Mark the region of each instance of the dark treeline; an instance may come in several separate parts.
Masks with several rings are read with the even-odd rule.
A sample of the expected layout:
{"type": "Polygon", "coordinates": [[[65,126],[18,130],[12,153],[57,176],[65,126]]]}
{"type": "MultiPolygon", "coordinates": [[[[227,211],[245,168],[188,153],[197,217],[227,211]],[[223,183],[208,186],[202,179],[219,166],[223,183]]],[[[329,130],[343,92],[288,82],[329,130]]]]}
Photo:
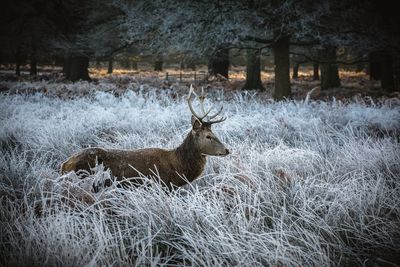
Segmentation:
{"type": "Polygon", "coordinates": [[[297,79],[299,70],[305,63],[313,67],[313,79],[320,80],[322,90],[340,86],[339,66],[350,65],[369,73],[371,80],[381,80],[382,90],[389,92],[400,90],[400,21],[396,7],[390,4],[376,1],[301,1],[297,0],[241,1],[207,1],[195,2],[187,0],[147,1],[63,0],[18,0],[5,2],[0,15],[0,63],[15,65],[15,75],[21,75],[21,65],[29,64],[29,75],[37,75],[39,64],[62,66],[65,78],[72,81],[90,80],[88,69],[91,60],[98,66],[102,63],[107,66],[108,73],[112,73],[116,61],[126,68],[136,69],[141,58],[151,59],[155,71],[162,71],[165,61],[173,59],[183,67],[195,70],[197,64],[207,64],[210,75],[229,77],[229,71],[234,51],[239,51],[245,60],[246,78],[244,89],[264,90],[261,79],[262,61],[263,54],[273,56],[275,79],[274,95],[277,100],[291,96],[290,79],[297,79]]]}

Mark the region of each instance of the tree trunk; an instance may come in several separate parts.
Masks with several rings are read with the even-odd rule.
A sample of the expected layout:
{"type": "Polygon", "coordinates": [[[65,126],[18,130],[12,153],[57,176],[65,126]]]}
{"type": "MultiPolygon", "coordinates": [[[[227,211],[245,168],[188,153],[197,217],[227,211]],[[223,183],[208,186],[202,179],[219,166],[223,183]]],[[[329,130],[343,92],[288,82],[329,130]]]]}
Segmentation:
{"type": "Polygon", "coordinates": [[[82,56],[68,56],[66,62],[65,66],[64,64],[65,70],[65,75],[66,79],[74,82],[80,80],[86,80],[90,81],[90,78],[88,73],[89,59],[88,57],[82,56]]]}
{"type": "Polygon", "coordinates": [[[365,63],[358,63],[356,66],[356,70],[355,70],[357,73],[362,72],[365,70],[365,63]]]}
{"type": "Polygon", "coordinates": [[[265,59],[261,58],[260,59],[261,63],[260,61],[260,67],[261,71],[265,71],[267,66],[267,60],[264,58],[265,59]]]}
{"type": "Polygon", "coordinates": [[[134,70],[138,70],[138,62],[135,60],[134,59],[131,63],[131,68],[134,70]]]}
{"type": "Polygon", "coordinates": [[[101,67],[101,62],[99,57],[96,57],[95,60],[95,65],[96,69],[100,69],[101,67]]]}
{"type": "Polygon", "coordinates": [[[121,66],[125,69],[127,70],[131,70],[131,61],[129,57],[127,56],[123,58],[120,62],[121,66]]]}
{"type": "Polygon", "coordinates": [[[197,70],[196,69],[196,65],[194,61],[190,60],[186,63],[188,64],[185,66],[193,71],[197,70]]]}
{"type": "Polygon", "coordinates": [[[65,61],[64,57],[57,55],[55,56],[54,57],[54,65],[57,66],[62,66],[64,65],[64,61],[65,61]]]}
{"type": "Polygon", "coordinates": [[[111,55],[108,59],[108,67],[107,72],[108,74],[112,74],[113,72],[113,58],[111,55]]]}
{"type": "Polygon", "coordinates": [[[62,71],[65,77],[68,77],[66,76],[70,73],[71,61],[71,56],[68,54],[66,54],[63,61],[63,67],[62,71]]]}
{"type": "Polygon", "coordinates": [[[16,76],[20,76],[21,74],[20,67],[20,63],[18,62],[16,62],[16,66],[15,71],[16,76]]]}
{"type": "Polygon", "coordinates": [[[20,63],[18,62],[16,62],[16,75],[19,76],[21,75],[20,68],[20,63]]]}
{"type": "Polygon", "coordinates": [[[246,80],[245,84],[243,88],[245,90],[249,90],[253,89],[260,90],[265,90],[265,89],[262,84],[261,79],[261,71],[260,52],[257,50],[247,49],[246,64],[246,80]]]}
{"type": "Polygon", "coordinates": [[[394,58],[394,66],[393,64],[394,72],[394,90],[396,91],[400,91],[400,55],[395,55],[394,58]]]}
{"type": "Polygon", "coordinates": [[[275,76],[275,85],[274,98],[277,100],[281,100],[291,95],[290,78],[290,72],[289,49],[289,37],[283,36],[276,41],[273,46],[274,61],[275,69],[274,68],[275,76]]]}
{"type": "Polygon", "coordinates": [[[216,51],[209,59],[208,66],[208,71],[210,75],[214,76],[221,75],[226,78],[228,79],[229,77],[229,49],[221,48],[216,51]]]}
{"type": "Polygon", "coordinates": [[[21,53],[19,48],[17,48],[15,52],[15,61],[16,67],[15,72],[17,76],[20,76],[21,74],[20,68],[21,62],[21,53]]]}
{"type": "Polygon", "coordinates": [[[339,75],[338,64],[334,61],[336,61],[336,47],[330,46],[321,51],[321,58],[323,63],[321,63],[321,90],[326,90],[331,88],[335,88],[340,86],[340,82],[339,75]]]}
{"type": "Polygon", "coordinates": [[[37,74],[37,63],[36,50],[36,46],[33,45],[31,49],[30,60],[30,75],[32,76],[36,76],[37,74]]]}
{"type": "Polygon", "coordinates": [[[369,72],[370,80],[381,80],[381,76],[382,76],[381,72],[382,72],[381,68],[381,64],[380,60],[381,60],[379,52],[371,52],[369,55],[369,72]]]}
{"type": "Polygon", "coordinates": [[[293,65],[293,70],[292,79],[298,79],[298,74],[300,63],[296,62],[294,62],[293,65]]]}
{"type": "Polygon", "coordinates": [[[393,62],[393,58],[391,54],[389,53],[382,53],[381,56],[381,68],[380,66],[381,72],[381,87],[384,91],[389,92],[394,92],[395,88],[394,79],[393,62]]]}
{"type": "Polygon", "coordinates": [[[318,80],[320,79],[319,74],[319,63],[313,63],[313,80],[318,80]]]}
{"type": "Polygon", "coordinates": [[[163,69],[163,63],[162,59],[157,59],[154,63],[154,71],[162,71],[163,69]]]}

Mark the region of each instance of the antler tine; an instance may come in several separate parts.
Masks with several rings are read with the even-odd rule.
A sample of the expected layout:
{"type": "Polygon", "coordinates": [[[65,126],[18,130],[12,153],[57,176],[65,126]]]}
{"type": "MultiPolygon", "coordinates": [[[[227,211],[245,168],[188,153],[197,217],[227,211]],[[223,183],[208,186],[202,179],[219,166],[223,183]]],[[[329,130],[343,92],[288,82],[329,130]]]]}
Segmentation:
{"type": "Polygon", "coordinates": [[[204,103],[206,96],[206,94],[204,92],[204,87],[202,87],[201,95],[199,96],[198,97],[200,103],[200,107],[203,114],[207,114],[211,111],[206,112],[204,107],[204,103]]]}
{"type": "MultiPolygon", "coordinates": [[[[192,114],[201,122],[203,122],[203,119],[206,118],[211,111],[213,107],[211,107],[206,113],[204,106],[204,101],[206,97],[206,95],[204,92],[204,88],[202,87],[201,95],[199,96],[194,92],[194,88],[191,84],[190,87],[189,94],[187,98],[189,108],[192,114]],[[202,111],[203,115],[201,116],[196,113],[192,105],[192,94],[193,94],[199,99],[201,111],[202,111]]],[[[224,106],[220,106],[222,107],[214,114],[208,117],[209,119],[210,120],[216,117],[222,112],[224,106]]],[[[223,121],[227,119],[223,116],[221,119],[213,121],[208,121],[205,123],[209,124],[218,123],[223,121]]]]}
{"type": "Polygon", "coordinates": [[[202,87],[201,94],[199,97],[200,98],[205,99],[207,95],[208,94],[204,92],[204,87],[202,87]]]}
{"type": "Polygon", "coordinates": [[[192,83],[190,86],[190,90],[189,95],[194,94],[197,99],[199,97],[194,90],[192,83]]]}
{"type": "Polygon", "coordinates": [[[226,117],[222,117],[221,119],[213,121],[208,121],[207,124],[212,124],[222,122],[226,120],[226,117]]]}
{"type": "Polygon", "coordinates": [[[187,98],[189,108],[194,117],[195,117],[199,120],[201,121],[203,118],[197,114],[194,110],[193,106],[192,105],[192,94],[193,94],[197,97],[198,97],[194,91],[192,84],[190,87],[189,94],[187,98]]]}
{"type": "Polygon", "coordinates": [[[223,106],[221,106],[221,108],[213,115],[211,115],[207,118],[211,119],[215,118],[217,116],[222,112],[223,108],[223,106]]]}
{"type": "Polygon", "coordinates": [[[192,113],[198,120],[202,121],[208,115],[211,110],[211,109],[207,112],[205,112],[204,105],[204,101],[205,97],[203,88],[202,90],[202,93],[199,97],[194,91],[194,89],[192,85],[191,84],[189,94],[187,98],[189,108],[192,113]],[[192,94],[193,94],[199,99],[202,112],[203,112],[203,115],[201,116],[196,113],[192,105],[192,94]]]}

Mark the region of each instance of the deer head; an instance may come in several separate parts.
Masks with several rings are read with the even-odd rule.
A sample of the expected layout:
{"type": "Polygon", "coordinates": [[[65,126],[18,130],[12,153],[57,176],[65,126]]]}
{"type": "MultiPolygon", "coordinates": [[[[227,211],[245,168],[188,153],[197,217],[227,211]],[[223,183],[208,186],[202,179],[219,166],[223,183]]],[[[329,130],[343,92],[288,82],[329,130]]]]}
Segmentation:
{"type": "Polygon", "coordinates": [[[218,123],[224,121],[226,118],[223,117],[219,119],[213,121],[212,119],[216,118],[221,112],[223,108],[222,106],[214,115],[209,115],[212,109],[211,107],[206,113],[204,103],[206,96],[204,93],[204,89],[202,87],[202,92],[200,96],[195,93],[193,88],[191,84],[189,94],[187,98],[189,108],[192,114],[192,135],[197,146],[200,151],[203,155],[220,156],[225,156],[229,154],[229,151],[214,134],[211,129],[212,124],[218,123]],[[200,114],[194,110],[192,103],[193,99],[192,98],[193,94],[199,101],[200,103],[201,115],[197,115],[200,114]]]}

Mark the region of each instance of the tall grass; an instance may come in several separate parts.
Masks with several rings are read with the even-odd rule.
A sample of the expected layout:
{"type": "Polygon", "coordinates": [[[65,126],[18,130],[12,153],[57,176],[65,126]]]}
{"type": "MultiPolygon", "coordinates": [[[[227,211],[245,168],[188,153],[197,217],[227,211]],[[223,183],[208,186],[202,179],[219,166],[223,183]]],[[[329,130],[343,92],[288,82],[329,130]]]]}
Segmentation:
{"type": "Polygon", "coordinates": [[[190,129],[190,115],[184,98],[152,89],[148,91],[128,92],[119,97],[107,93],[67,100],[36,95],[0,95],[0,195],[1,199],[0,220],[0,264],[10,266],[38,265],[53,266],[153,266],[164,265],[225,266],[229,265],[250,266],[280,265],[289,266],[334,266],[356,264],[381,264],[398,261],[396,254],[400,253],[400,109],[382,104],[365,105],[358,103],[344,105],[339,102],[309,102],[293,101],[264,103],[247,94],[238,94],[232,99],[223,103],[227,121],[215,126],[214,132],[233,151],[230,156],[222,158],[209,158],[205,172],[196,182],[172,192],[167,192],[160,186],[151,182],[145,187],[126,189],[113,186],[92,193],[93,182],[110,177],[109,171],[99,166],[89,178],[82,180],[74,173],[59,176],[59,164],[82,147],[97,146],[111,148],[176,147],[190,129]]]}

